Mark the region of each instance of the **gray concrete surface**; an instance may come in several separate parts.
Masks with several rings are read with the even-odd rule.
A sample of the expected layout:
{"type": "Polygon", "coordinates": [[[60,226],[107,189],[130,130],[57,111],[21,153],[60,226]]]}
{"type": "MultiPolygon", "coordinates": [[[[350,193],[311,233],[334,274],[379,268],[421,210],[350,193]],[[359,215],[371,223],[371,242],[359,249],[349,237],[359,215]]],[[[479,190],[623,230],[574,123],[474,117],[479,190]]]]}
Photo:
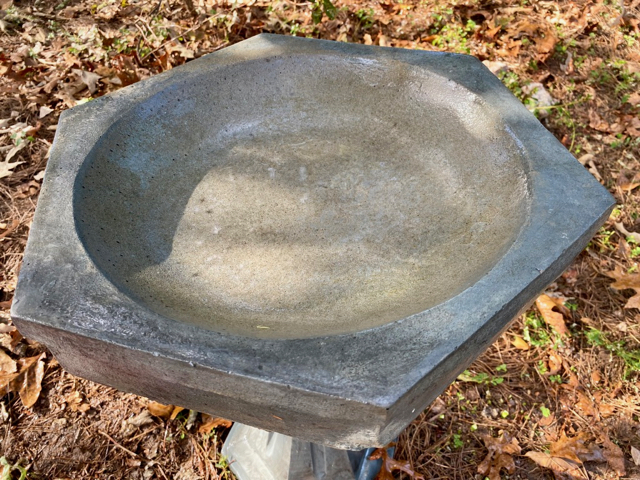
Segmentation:
{"type": "Polygon", "coordinates": [[[22,333],[45,343],[68,371],[121,389],[317,443],[353,449],[382,445],[391,440],[504,330],[512,318],[571,262],[603,222],[614,203],[610,195],[477,59],[467,56],[375,47],[270,35],[260,35],[64,113],[57,131],[11,314],[22,333]]]}

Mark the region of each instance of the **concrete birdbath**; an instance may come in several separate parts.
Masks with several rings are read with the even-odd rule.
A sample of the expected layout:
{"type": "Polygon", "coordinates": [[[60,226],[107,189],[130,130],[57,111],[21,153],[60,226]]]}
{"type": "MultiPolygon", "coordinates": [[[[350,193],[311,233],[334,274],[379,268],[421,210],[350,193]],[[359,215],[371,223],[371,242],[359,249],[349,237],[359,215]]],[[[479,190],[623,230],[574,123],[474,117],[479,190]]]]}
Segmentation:
{"type": "Polygon", "coordinates": [[[508,324],[581,251],[612,209],[612,197],[477,59],[468,56],[355,45],[262,34],[64,113],[58,127],[11,314],[23,334],[44,342],[68,371],[107,385],[317,444],[351,450],[386,445],[502,332],[508,324]]]}

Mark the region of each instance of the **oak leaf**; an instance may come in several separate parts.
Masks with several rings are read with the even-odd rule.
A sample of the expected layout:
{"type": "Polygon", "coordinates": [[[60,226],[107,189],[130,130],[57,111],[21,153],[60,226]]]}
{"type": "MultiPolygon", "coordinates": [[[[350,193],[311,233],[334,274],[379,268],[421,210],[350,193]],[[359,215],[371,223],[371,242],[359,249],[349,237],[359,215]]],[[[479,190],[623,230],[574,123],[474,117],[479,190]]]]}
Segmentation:
{"type": "Polygon", "coordinates": [[[545,322],[550,326],[554,328],[559,335],[564,336],[568,335],[569,332],[565,323],[563,314],[559,312],[554,311],[554,308],[559,309],[566,308],[559,299],[555,299],[545,294],[541,294],[536,300],[536,305],[545,322]]]}
{"type": "Polygon", "coordinates": [[[555,457],[549,453],[543,452],[530,451],[524,455],[532,460],[541,467],[549,469],[553,471],[556,480],[584,480],[588,479],[580,469],[580,464],[560,457],[555,457]]]}
{"type": "MultiPolygon", "coordinates": [[[[11,162],[8,160],[0,161],[0,179],[7,177],[13,174],[13,169],[19,165],[25,163],[22,161],[11,162]]],[[[25,143],[13,148],[9,153],[11,157],[15,155],[19,149],[26,147],[26,141],[25,143]]]]}
{"type": "Polygon", "coordinates": [[[557,38],[554,33],[552,29],[548,28],[544,29],[540,29],[538,34],[535,38],[536,50],[540,53],[547,53],[552,52],[557,42],[557,38]]]}
{"type": "Polygon", "coordinates": [[[515,473],[515,463],[512,456],[514,454],[520,454],[521,449],[516,438],[512,438],[505,432],[501,437],[495,438],[488,434],[484,434],[480,435],[485,445],[488,450],[488,454],[478,466],[478,472],[492,480],[500,480],[500,472],[503,468],[510,474],[515,473]]]}
{"type": "Polygon", "coordinates": [[[70,409],[75,412],[78,411],[82,413],[85,413],[91,408],[89,404],[84,402],[82,396],[79,391],[75,391],[66,396],[65,400],[70,409]]]}
{"type": "Polygon", "coordinates": [[[39,397],[41,390],[41,384],[44,374],[44,359],[47,354],[43,353],[40,355],[27,358],[23,358],[17,361],[17,370],[12,373],[4,374],[0,375],[0,397],[12,392],[18,393],[25,407],[29,408],[35,404],[39,397]]]}
{"type": "Polygon", "coordinates": [[[147,408],[150,413],[154,416],[167,419],[170,417],[175,407],[172,405],[166,405],[153,401],[149,401],[147,408]]]}
{"type": "Polygon", "coordinates": [[[604,274],[616,281],[609,286],[617,290],[624,290],[631,289],[636,291],[635,295],[630,298],[625,305],[625,308],[640,308],[640,274],[637,273],[633,274],[628,274],[618,267],[613,271],[604,274]]]}
{"type": "Polygon", "coordinates": [[[576,462],[593,461],[604,461],[604,457],[601,449],[594,444],[587,446],[585,445],[587,434],[583,431],[574,437],[567,437],[563,431],[558,441],[554,442],[550,445],[550,453],[555,456],[565,458],[576,462]]]}
{"type": "Polygon", "coordinates": [[[562,359],[558,353],[551,351],[549,354],[549,359],[548,363],[549,367],[549,374],[554,375],[558,374],[562,367],[562,359]]]}
{"type": "Polygon", "coordinates": [[[17,364],[15,360],[14,360],[2,350],[0,350],[0,375],[6,375],[15,373],[17,370],[17,364]]]}
{"type": "Polygon", "coordinates": [[[586,433],[582,433],[570,438],[562,431],[560,438],[555,442],[550,443],[550,452],[538,452],[532,451],[525,454],[529,458],[542,467],[552,470],[557,480],[581,480],[587,478],[582,469],[582,463],[585,461],[604,461],[605,458],[601,449],[594,444],[588,446],[585,444],[586,440],[586,433]]]}
{"type": "Polygon", "coordinates": [[[184,410],[184,407],[176,406],[175,406],[170,416],[170,420],[175,420],[175,419],[178,415],[178,414],[184,410]]]}
{"type": "Polygon", "coordinates": [[[209,434],[213,429],[218,427],[227,428],[231,427],[232,423],[231,421],[222,418],[216,417],[206,414],[201,414],[202,418],[202,425],[199,427],[198,432],[204,434],[209,434]]]}
{"type": "MultiPolygon", "coordinates": [[[[620,222],[615,222],[614,224],[617,230],[626,238],[630,238],[637,243],[640,243],[640,233],[628,231],[624,226],[624,224],[620,222]]],[[[632,188],[635,188],[636,186],[640,186],[640,183],[634,183],[636,184],[631,184],[632,188]]],[[[621,188],[625,188],[621,186],[621,188]]]]}
{"type": "Polygon", "coordinates": [[[380,471],[374,480],[394,480],[395,478],[393,472],[398,470],[408,475],[411,480],[424,480],[424,477],[413,470],[410,463],[397,460],[388,455],[387,448],[389,447],[383,447],[375,450],[369,457],[370,460],[376,460],[381,459],[382,463],[380,471]]]}
{"type": "Polygon", "coordinates": [[[623,452],[622,453],[622,449],[611,441],[608,435],[604,434],[602,438],[604,449],[604,456],[607,462],[611,468],[615,471],[618,476],[626,476],[626,471],[623,452]]]}

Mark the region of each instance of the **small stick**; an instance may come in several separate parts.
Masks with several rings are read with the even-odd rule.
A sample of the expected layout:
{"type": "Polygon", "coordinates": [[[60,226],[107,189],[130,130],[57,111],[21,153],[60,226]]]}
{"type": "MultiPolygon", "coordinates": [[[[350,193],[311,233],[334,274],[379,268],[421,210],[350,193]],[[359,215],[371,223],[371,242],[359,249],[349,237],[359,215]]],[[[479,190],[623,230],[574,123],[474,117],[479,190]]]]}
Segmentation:
{"type": "Polygon", "coordinates": [[[149,461],[145,458],[128,449],[120,444],[118,442],[105,432],[98,430],[98,434],[99,433],[104,436],[109,440],[117,447],[121,449],[136,458],[142,460],[146,462],[148,462],[149,461]]]}

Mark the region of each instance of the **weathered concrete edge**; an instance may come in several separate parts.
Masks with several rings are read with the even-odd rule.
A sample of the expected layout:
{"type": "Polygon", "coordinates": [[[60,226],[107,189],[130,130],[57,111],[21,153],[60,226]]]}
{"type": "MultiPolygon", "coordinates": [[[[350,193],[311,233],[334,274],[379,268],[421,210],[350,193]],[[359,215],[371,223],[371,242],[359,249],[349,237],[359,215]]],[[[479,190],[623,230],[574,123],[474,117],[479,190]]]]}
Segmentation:
{"type": "Polygon", "coordinates": [[[17,317],[21,333],[29,338],[37,338],[46,345],[65,370],[72,374],[127,392],[133,393],[168,404],[174,404],[249,425],[257,425],[264,430],[282,432],[297,438],[342,449],[357,450],[373,446],[383,446],[378,437],[386,424],[387,409],[376,405],[368,405],[340,398],[329,399],[326,395],[293,387],[248,379],[246,384],[240,376],[195,364],[186,364],[182,361],[162,356],[155,356],[147,352],[62,330],[17,317]],[[247,390],[247,382],[252,393],[251,400],[238,398],[238,389],[247,390]],[[363,427],[363,418],[367,418],[367,425],[363,427]]]}
{"type": "Polygon", "coordinates": [[[516,318],[527,310],[535,298],[566,269],[583,250],[609,216],[615,205],[614,201],[592,225],[590,229],[571,246],[563,257],[558,259],[527,288],[505,306],[488,322],[462,345],[440,363],[437,371],[434,370],[425,376],[409,391],[402,396],[388,411],[389,415],[386,427],[381,435],[382,445],[393,441],[406,427],[408,415],[415,418],[466,369],[475,361],[475,357],[469,356],[469,352],[478,348],[483,351],[490,347],[511,325],[516,318]]]}

